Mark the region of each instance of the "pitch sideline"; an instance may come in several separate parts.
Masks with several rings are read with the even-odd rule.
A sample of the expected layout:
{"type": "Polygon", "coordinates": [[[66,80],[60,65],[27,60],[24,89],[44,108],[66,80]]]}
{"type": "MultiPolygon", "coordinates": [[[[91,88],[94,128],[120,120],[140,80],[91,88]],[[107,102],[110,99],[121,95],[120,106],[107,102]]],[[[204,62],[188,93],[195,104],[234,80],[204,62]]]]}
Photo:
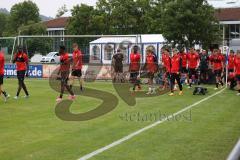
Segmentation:
{"type": "Polygon", "coordinates": [[[154,122],[154,123],[147,126],[132,133],[110,144],[96,150],[90,153],[85,155],[78,159],[79,160],[87,160],[101,153],[126,141],[138,135],[143,132],[148,130],[166,121],[173,118],[182,113],[204,102],[219,94],[223,92],[226,88],[225,88],[221,90],[193,104],[184,108],[177,112],[176,112],[168,117],[165,118],[161,120],[154,122]]]}

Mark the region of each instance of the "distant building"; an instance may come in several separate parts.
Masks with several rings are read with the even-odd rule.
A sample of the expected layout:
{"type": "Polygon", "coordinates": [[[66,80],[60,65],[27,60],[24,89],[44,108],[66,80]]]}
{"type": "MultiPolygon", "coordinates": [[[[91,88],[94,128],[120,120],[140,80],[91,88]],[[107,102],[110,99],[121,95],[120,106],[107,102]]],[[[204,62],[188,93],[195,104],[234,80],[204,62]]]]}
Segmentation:
{"type": "MultiPolygon", "coordinates": [[[[69,17],[61,17],[47,21],[44,21],[43,24],[45,24],[47,28],[47,34],[51,36],[52,35],[63,35],[63,37],[66,33],[66,28],[68,23],[69,17]]],[[[53,51],[57,51],[60,45],[64,44],[65,45],[66,45],[67,50],[70,51],[71,49],[71,43],[70,39],[64,38],[54,38],[53,41],[53,47],[52,45],[53,51]]]]}
{"type": "Polygon", "coordinates": [[[222,32],[222,37],[224,33],[225,45],[229,45],[229,42],[234,39],[240,38],[240,7],[238,8],[227,8],[217,9],[215,13],[216,18],[219,20],[221,28],[223,29],[222,32]]]}
{"type": "Polygon", "coordinates": [[[47,21],[42,22],[46,25],[47,29],[48,35],[64,35],[66,30],[67,22],[68,24],[69,17],[62,17],[54,19],[47,21]]]}

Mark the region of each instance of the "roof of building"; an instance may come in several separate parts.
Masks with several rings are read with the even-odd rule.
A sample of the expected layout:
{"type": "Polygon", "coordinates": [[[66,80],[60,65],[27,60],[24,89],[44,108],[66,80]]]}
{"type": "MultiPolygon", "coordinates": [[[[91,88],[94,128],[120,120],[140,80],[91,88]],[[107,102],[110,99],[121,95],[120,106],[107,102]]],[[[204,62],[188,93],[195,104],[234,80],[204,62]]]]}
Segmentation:
{"type": "Polygon", "coordinates": [[[137,40],[137,37],[133,36],[120,37],[116,35],[114,38],[114,36],[112,37],[102,37],[95,40],[89,43],[92,44],[101,44],[112,43],[116,43],[116,44],[125,42],[126,44],[127,42],[134,43],[138,42],[145,43],[164,43],[165,41],[164,36],[163,38],[162,34],[142,34],[144,35],[139,35],[137,40]]]}
{"type": "Polygon", "coordinates": [[[48,28],[65,28],[68,22],[69,18],[70,17],[61,17],[47,21],[43,22],[46,26],[48,28]]]}
{"type": "Polygon", "coordinates": [[[230,8],[218,9],[215,11],[215,15],[218,20],[221,21],[239,21],[240,19],[240,7],[238,8],[230,8]]]}

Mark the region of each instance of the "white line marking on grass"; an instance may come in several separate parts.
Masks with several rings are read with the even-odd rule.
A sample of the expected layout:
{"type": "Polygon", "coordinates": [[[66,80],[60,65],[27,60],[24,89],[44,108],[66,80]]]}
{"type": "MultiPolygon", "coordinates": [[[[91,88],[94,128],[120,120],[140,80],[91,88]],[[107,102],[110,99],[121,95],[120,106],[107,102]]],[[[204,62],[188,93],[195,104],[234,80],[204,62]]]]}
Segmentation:
{"type": "Polygon", "coordinates": [[[240,157],[240,138],[239,140],[232,151],[227,159],[228,160],[238,160],[240,157]]]}
{"type": "Polygon", "coordinates": [[[199,101],[171,115],[161,120],[157,121],[154,123],[147,126],[132,133],[110,144],[106,146],[96,150],[78,159],[79,160],[86,160],[91,158],[105,151],[122,143],[138,135],[143,132],[148,130],[166,121],[173,118],[182,113],[190,109],[195,106],[199,105],[199,104],[204,102],[217,95],[223,92],[226,88],[223,89],[199,101]]]}

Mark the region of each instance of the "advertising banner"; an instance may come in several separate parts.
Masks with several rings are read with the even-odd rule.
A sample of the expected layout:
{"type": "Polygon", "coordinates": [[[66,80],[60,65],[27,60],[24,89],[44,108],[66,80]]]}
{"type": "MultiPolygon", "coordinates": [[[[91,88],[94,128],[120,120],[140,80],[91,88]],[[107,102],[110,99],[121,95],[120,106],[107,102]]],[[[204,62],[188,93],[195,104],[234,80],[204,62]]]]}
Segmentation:
{"type": "MultiPolygon", "coordinates": [[[[32,78],[42,78],[43,76],[43,70],[42,65],[29,65],[29,77],[32,78]]],[[[15,77],[17,76],[16,65],[14,64],[5,64],[4,69],[5,69],[4,74],[7,77],[15,77]]]]}

